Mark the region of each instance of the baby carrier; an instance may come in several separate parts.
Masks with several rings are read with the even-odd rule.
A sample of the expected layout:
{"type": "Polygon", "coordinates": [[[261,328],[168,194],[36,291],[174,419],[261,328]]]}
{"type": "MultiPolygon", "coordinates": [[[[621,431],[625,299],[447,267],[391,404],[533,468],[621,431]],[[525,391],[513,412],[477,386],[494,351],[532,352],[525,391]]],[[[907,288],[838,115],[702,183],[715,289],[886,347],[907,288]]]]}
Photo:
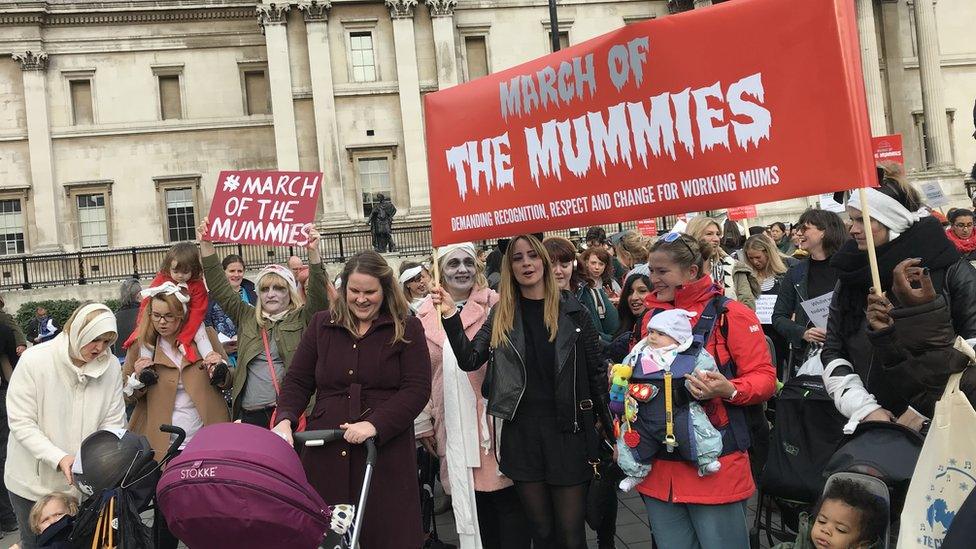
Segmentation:
{"type": "MultiPolygon", "coordinates": [[[[708,352],[705,348],[718,321],[724,313],[728,298],[717,296],[710,301],[700,315],[692,333],[692,342],[689,348],[678,354],[671,365],[670,371],[662,370],[645,374],[640,364],[635,365],[630,381],[631,394],[640,403],[637,416],[632,426],[638,435],[636,445],[632,447],[632,453],[639,462],[648,463],[653,459],[697,461],[697,451],[689,404],[693,398],[685,387],[684,376],[694,372],[699,353],[708,352]],[[656,394],[650,401],[642,401],[641,394],[656,394]],[[641,385],[653,385],[657,390],[649,390],[641,385]]],[[[744,409],[734,406],[723,406],[728,416],[726,425],[714,425],[722,436],[723,449],[721,455],[747,450],[750,445],[749,431],[744,409]]],[[[730,360],[728,364],[718,364],[718,370],[729,379],[736,377],[735,364],[730,360]]],[[[651,316],[660,312],[656,309],[651,316]]]]}

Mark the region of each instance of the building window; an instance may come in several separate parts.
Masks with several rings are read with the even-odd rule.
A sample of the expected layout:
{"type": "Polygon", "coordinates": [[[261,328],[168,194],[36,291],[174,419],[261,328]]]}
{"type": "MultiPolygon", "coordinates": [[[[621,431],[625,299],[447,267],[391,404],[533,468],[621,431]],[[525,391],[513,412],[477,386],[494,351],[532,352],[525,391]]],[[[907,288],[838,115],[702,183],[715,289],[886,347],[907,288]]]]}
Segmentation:
{"type": "Polygon", "coordinates": [[[168,241],[176,242],[196,239],[195,231],[196,223],[194,189],[190,187],[182,187],[180,188],[168,188],[164,190],[168,235],[168,241]]]}
{"type": "MultiPolygon", "coordinates": [[[[931,148],[930,131],[923,111],[915,111],[912,113],[917,139],[917,149],[921,152],[920,157],[926,170],[933,167],[934,161],[932,158],[931,148]]],[[[946,117],[950,139],[950,162],[954,163],[955,154],[954,127],[954,117],[955,109],[946,109],[946,117]]]]}
{"type": "Polygon", "coordinates": [[[465,64],[468,81],[485,76],[490,73],[488,63],[486,37],[482,36],[468,36],[464,37],[465,54],[465,64]]]}
{"type": "Polygon", "coordinates": [[[71,100],[72,114],[72,121],[73,125],[90,125],[94,123],[92,95],[92,79],[74,79],[69,81],[69,88],[71,100]]]}
{"type": "MultiPolygon", "coordinates": [[[[569,37],[569,31],[560,31],[558,34],[559,45],[561,50],[568,48],[570,46],[569,37]]],[[[549,42],[549,48],[552,52],[552,33],[550,30],[547,34],[549,42]]]]}
{"type": "Polygon", "coordinates": [[[76,199],[79,233],[79,246],[83,249],[104,247],[108,246],[108,230],[105,195],[101,193],[76,195],[76,199]]]}
{"type": "Polygon", "coordinates": [[[22,201],[19,199],[4,199],[0,201],[0,255],[4,255],[21,254],[25,253],[24,220],[22,209],[22,201]]]}
{"type": "Polygon", "coordinates": [[[158,75],[158,81],[160,108],[160,115],[162,120],[175,119],[183,119],[182,108],[180,75],[158,75]]]}
{"type": "Polygon", "coordinates": [[[357,163],[362,200],[363,216],[368,217],[373,209],[373,205],[379,202],[378,195],[383,194],[386,198],[391,198],[390,167],[389,157],[374,157],[372,158],[359,158],[357,163]]]}
{"type": "Polygon", "coordinates": [[[350,53],[353,81],[358,82],[371,82],[378,81],[375,60],[373,38],[372,32],[368,31],[356,31],[349,34],[350,53]]]}
{"type": "Polygon", "coordinates": [[[266,72],[263,68],[258,70],[245,70],[243,74],[245,97],[245,102],[247,115],[266,115],[271,113],[270,96],[266,72]]]}

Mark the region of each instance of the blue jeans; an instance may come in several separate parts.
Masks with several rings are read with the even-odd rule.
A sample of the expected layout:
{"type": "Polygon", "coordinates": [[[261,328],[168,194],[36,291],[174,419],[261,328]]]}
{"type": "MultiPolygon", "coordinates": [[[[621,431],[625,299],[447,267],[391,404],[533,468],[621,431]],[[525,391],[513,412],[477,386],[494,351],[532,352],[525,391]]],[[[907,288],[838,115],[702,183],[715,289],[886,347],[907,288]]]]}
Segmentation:
{"type": "Polygon", "coordinates": [[[658,547],[670,549],[749,549],[750,545],[746,520],[746,501],[717,505],[687,504],[667,502],[643,496],[654,540],[658,547]]]}

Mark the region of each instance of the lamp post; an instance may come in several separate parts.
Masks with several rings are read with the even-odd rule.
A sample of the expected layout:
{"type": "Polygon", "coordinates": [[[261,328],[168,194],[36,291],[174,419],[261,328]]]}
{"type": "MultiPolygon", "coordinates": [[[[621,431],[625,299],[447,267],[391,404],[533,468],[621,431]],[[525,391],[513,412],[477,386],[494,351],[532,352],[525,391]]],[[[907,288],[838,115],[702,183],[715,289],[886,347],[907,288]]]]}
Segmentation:
{"type": "Polygon", "coordinates": [[[550,33],[552,52],[560,51],[559,28],[556,0],[548,0],[550,21],[550,33]]]}

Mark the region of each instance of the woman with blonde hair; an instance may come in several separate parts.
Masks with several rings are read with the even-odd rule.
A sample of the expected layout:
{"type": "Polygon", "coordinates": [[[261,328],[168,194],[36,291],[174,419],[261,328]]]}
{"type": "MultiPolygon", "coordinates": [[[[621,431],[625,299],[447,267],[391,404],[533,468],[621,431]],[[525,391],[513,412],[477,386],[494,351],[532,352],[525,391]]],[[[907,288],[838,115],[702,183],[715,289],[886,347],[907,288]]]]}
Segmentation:
{"type": "MultiPolygon", "coordinates": [[[[422,305],[417,315],[423,324],[432,365],[432,387],[428,423],[417,426],[416,436],[428,450],[440,458],[441,479],[446,491],[452,495],[452,503],[461,547],[473,547],[476,538],[485,549],[529,548],[530,534],[518,497],[511,480],[499,473],[495,452],[495,428],[487,419],[485,401],[480,394],[486,376],[484,370],[465,373],[459,369],[454,353],[450,351],[438,308],[428,299],[422,305]]],[[[438,248],[440,285],[450,294],[456,305],[466,334],[473,337],[487,321],[490,311],[498,303],[499,295],[489,288],[484,275],[484,264],[476,258],[474,246],[469,242],[438,248]]]]}
{"type": "Polygon", "coordinates": [[[745,257],[745,262],[738,262],[733,272],[733,277],[735,284],[735,292],[739,301],[755,311],[756,302],[761,294],[778,295],[779,283],[787,268],[778,249],[770,238],[764,235],[755,235],[746,240],[742,252],[745,257]]]}
{"type": "Polygon", "coordinates": [[[729,299],[737,299],[735,284],[733,278],[736,263],[735,259],[725,253],[721,246],[722,234],[722,228],[718,221],[712,218],[703,216],[698,216],[689,220],[684,232],[700,242],[705,261],[704,270],[720,288],[729,299]]]}
{"type": "Polygon", "coordinates": [[[362,487],[366,456],[363,442],[373,437],[380,448],[379,460],[367,500],[363,547],[396,549],[423,546],[413,421],[429,401],[431,386],[431,370],[429,354],[421,321],[412,315],[393,270],[374,250],[355,254],[345,265],[341,277],[341,290],[327,312],[316,315],[305,332],[283,385],[279,401],[279,414],[273,430],[291,443],[293,430],[313,393],[316,397],[314,409],[309,416],[308,429],[345,429],[345,439],[319,448],[304,448],[302,461],[309,480],[325,501],[354,502],[362,487]]]}
{"type": "Polygon", "coordinates": [[[309,275],[306,300],[303,306],[296,279],[290,270],[280,265],[269,265],[260,271],[255,282],[258,299],[254,305],[243,302],[239,294],[228,282],[213,243],[206,240],[209,229],[209,220],[204,218],[197,230],[205,277],[210,296],[233,321],[238,330],[237,365],[232,371],[232,418],[247,423],[269,428],[282,382],[298,348],[303,332],[314,314],[328,307],[327,288],[329,281],[318,250],[319,232],[310,227],[308,243],[309,275]]]}
{"type": "Polygon", "coordinates": [[[72,464],[84,438],[100,429],[123,429],[125,424],[122,371],[118,361],[110,349],[118,336],[114,313],[104,304],[92,303],[80,306],[64,325],[63,331],[50,341],[32,347],[23,353],[9,383],[6,396],[7,416],[10,429],[4,475],[4,479],[17,520],[23,549],[34,549],[37,545],[36,535],[31,531],[29,515],[35,502],[51,492],[65,491],[77,496],[73,483],[72,464]]]}
{"type": "Polygon", "coordinates": [[[532,235],[521,235],[511,240],[503,260],[498,302],[474,338],[470,340],[452,295],[445,288],[435,288],[430,295],[434,305],[439,306],[448,340],[461,370],[478,371],[490,360],[485,387],[488,413],[494,424],[502,427],[499,463],[501,472],[513,480],[532,530],[533,546],[578,549],[586,547],[584,521],[587,490],[602,439],[608,444],[613,439],[609,432],[597,433],[597,415],[604,431],[610,427],[606,370],[598,349],[598,335],[585,309],[570,292],[561,292],[553,274],[550,257],[540,241],[532,235]]]}
{"type": "Polygon", "coordinates": [[[618,272],[614,273],[621,284],[627,275],[627,271],[640,264],[647,264],[651,240],[634,230],[630,230],[623,233],[614,245],[614,249],[616,256],[625,268],[624,272],[618,272]]]}

